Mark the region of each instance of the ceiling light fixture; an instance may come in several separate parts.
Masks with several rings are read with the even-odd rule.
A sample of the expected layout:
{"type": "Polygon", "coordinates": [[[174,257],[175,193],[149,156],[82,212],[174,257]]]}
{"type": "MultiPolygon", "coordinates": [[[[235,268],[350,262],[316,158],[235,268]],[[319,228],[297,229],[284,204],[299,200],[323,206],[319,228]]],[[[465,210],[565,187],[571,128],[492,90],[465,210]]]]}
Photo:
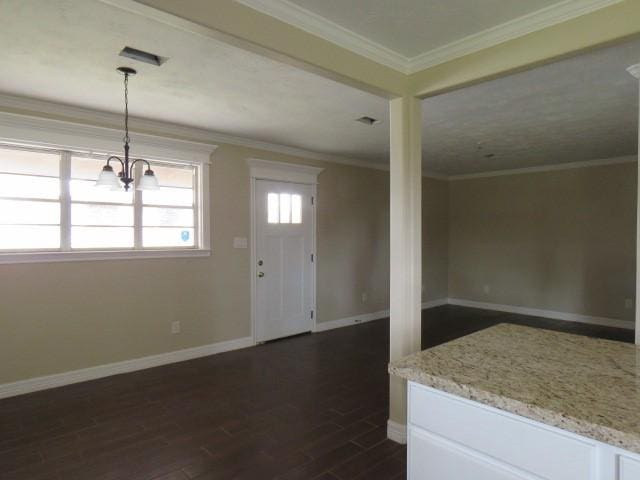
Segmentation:
{"type": "Polygon", "coordinates": [[[121,183],[124,184],[125,191],[129,190],[130,184],[134,182],[134,166],[139,162],[146,164],[146,170],[142,178],[139,180],[137,190],[157,190],[160,188],[156,177],[149,162],[143,159],[136,159],[130,162],[129,156],[130,142],[128,122],[129,118],[128,111],[128,82],[129,76],[137,74],[136,70],[126,67],[120,67],[116,70],[124,75],[124,87],[125,115],[124,124],[125,128],[124,145],[124,160],[116,156],[110,156],[99,175],[95,186],[102,187],[107,187],[113,190],[121,190],[121,183]],[[116,175],[110,163],[113,159],[121,163],[121,171],[116,175]]]}

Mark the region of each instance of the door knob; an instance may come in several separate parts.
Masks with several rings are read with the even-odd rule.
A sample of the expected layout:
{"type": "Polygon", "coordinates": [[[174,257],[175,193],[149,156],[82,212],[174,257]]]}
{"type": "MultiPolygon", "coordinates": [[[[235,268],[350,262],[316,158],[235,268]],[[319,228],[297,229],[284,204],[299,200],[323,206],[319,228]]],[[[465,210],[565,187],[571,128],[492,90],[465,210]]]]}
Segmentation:
{"type": "Polygon", "coordinates": [[[258,272],[258,277],[261,278],[265,276],[264,272],[258,272]]]}

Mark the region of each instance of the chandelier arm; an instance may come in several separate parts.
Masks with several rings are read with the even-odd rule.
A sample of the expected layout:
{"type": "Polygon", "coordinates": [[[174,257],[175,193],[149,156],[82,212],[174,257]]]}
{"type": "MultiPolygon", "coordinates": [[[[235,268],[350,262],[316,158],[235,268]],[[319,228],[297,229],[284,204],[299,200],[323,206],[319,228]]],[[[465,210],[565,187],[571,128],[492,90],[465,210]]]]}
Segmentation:
{"type": "Polygon", "coordinates": [[[147,160],[143,159],[134,159],[131,163],[129,169],[130,167],[130,171],[129,175],[132,179],[133,177],[135,164],[139,162],[143,162],[146,164],[147,170],[151,170],[151,166],[149,162],[147,160]]]}
{"type": "Polygon", "coordinates": [[[107,160],[106,165],[109,165],[111,160],[115,160],[119,161],[122,167],[122,171],[124,171],[124,166],[125,166],[124,162],[120,157],[116,156],[110,156],[107,160]]]}

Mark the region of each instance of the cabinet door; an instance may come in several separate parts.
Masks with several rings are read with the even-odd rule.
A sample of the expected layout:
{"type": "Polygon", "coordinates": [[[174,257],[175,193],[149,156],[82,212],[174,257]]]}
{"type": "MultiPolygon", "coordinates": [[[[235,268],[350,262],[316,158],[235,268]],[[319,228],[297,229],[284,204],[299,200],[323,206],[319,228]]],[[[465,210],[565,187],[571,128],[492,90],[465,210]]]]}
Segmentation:
{"type": "Polygon", "coordinates": [[[510,467],[480,456],[462,447],[428,433],[416,427],[410,427],[408,440],[409,450],[408,480],[533,480],[538,478],[517,471],[510,467]]]}
{"type": "Polygon", "coordinates": [[[640,462],[639,460],[626,455],[617,455],[618,467],[618,480],[636,480],[640,479],[640,462]]]}

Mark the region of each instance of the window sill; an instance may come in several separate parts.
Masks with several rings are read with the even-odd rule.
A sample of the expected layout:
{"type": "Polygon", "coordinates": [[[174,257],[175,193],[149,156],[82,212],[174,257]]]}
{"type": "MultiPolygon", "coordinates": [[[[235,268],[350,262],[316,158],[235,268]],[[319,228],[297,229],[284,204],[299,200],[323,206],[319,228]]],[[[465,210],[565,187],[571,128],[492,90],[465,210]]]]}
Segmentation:
{"type": "Polygon", "coordinates": [[[59,262],[86,261],[125,260],[126,259],[149,259],[172,258],[209,257],[212,251],[205,249],[159,249],[157,250],[139,250],[117,251],[83,251],[61,252],[31,252],[9,253],[0,253],[0,264],[40,263],[59,262]]]}

